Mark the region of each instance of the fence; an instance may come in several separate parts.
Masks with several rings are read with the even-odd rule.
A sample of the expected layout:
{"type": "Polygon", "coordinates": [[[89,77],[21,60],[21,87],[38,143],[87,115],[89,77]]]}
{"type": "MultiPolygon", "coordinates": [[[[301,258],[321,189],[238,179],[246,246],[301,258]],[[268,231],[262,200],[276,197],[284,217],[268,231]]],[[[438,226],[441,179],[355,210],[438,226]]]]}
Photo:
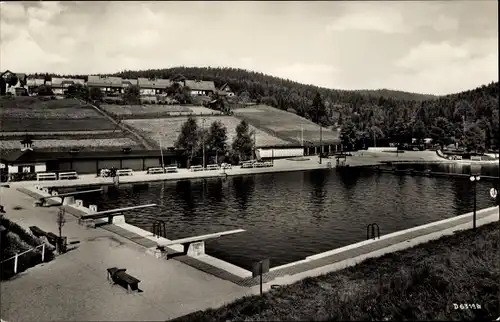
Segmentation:
{"type": "Polygon", "coordinates": [[[14,266],[13,271],[14,275],[17,274],[18,270],[18,267],[19,257],[32,251],[37,249],[41,247],[42,248],[41,257],[43,263],[45,260],[45,247],[46,247],[45,243],[42,244],[37,246],[33,248],[18,254],[16,254],[12,257],[4,260],[0,262],[0,265],[4,266],[4,263],[13,259],[14,261],[14,266]]]}

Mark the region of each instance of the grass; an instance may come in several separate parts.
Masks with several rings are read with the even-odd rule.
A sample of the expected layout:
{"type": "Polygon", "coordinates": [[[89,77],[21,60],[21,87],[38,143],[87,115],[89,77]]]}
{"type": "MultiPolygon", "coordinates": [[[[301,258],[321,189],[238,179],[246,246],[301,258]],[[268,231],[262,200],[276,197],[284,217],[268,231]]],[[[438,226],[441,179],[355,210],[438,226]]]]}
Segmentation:
{"type": "Polygon", "coordinates": [[[22,97],[8,98],[2,97],[0,100],[0,129],[5,132],[22,132],[26,130],[31,132],[74,131],[105,130],[112,130],[117,126],[89,105],[84,104],[77,100],[71,99],[67,99],[43,101],[36,97],[22,97]]]}
{"type": "Polygon", "coordinates": [[[218,115],[222,114],[221,112],[199,106],[164,105],[124,105],[103,104],[100,107],[114,117],[124,119],[149,119],[185,116],[192,115],[218,115]]]}
{"type": "MultiPolygon", "coordinates": [[[[187,117],[178,117],[174,118],[146,119],[137,119],[125,120],[124,123],[132,127],[142,134],[150,138],[159,144],[161,137],[163,147],[173,146],[176,141],[182,125],[187,119],[187,117]]],[[[227,127],[228,139],[228,143],[230,145],[236,133],[236,127],[240,122],[240,120],[231,116],[210,116],[206,118],[205,127],[208,128],[213,121],[220,121],[227,127]]],[[[287,144],[287,142],[272,136],[256,128],[256,133],[255,137],[257,146],[270,146],[274,145],[287,144]]],[[[201,127],[201,118],[197,118],[199,124],[201,127]]],[[[251,130],[254,129],[251,125],[251,130]]]]}
{"type": "Polygon", "coordinates": [[[122,138],[127,134],[118,129],[114,131],[112,130],[90,131],[67,131],[45,132],[0,132],[0,138],[3,140],[22,140],[26,134],[33,136],[34,140],[43,140],[66,139],[74,140],[87,139],[101,139],[122,138]]]}
{"type": "MultiPolygon", "coordinates": [[[[250,124],[262,129],[270,131],[279,137],[300,142],[302,134],[301,126],[303,130],[303,138],[305,142],[319,142],[320,138],[320,127],[312,122],[295,114],[264,105],[259,105],[250,107],[237,109],[234,110],[234,115],[241,119],[245,119],[250,124]]],[[[338,140],[339,136],[338,132],[323,128],[323,141],[326,143],[338,140]]]]}
{"type": "Polygon", "coordinates": [[[246,297],[218,309],[212,309],[191,314],[171,321],[235,321],[344,320],[373,320],[377,321],[392,320],[486,320],[496,319],[499,315],[499,285],[500,275],[499,226],[497,222],[477,228],[477,232],[465,231],[404,250],[367,260],[353,267],[321,276],[308,278],[296,283],[273,290],[261,297],[257,296],[246,297]],[[458,310],[454,309],[454,303],[461,304],[472,303],[481,305],[481,309],[458,310]]]}

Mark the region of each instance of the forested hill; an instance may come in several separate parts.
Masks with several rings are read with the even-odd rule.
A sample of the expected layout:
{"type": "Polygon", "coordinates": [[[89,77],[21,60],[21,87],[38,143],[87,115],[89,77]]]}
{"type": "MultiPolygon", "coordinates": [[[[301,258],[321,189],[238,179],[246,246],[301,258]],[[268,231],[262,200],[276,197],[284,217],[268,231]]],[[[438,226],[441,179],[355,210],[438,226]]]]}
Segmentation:
{"type": "Polygon", "coordinates": [[[156,69],[140,71],[125,71],[112,75],[129,78],[145,77],[197,79],[202,80],[212,80],[218,88],[227,83],[236,93],[247,91],[253,99],[272,97],[276,97],[276,104],[270,104],[279,108],[283,108],[284,101],[279,97],[284,96],[296,96],[297,95],[312,102],[315,94],[319,92],[327,104],[345,100],[350,100],[349,97],[361,95],[387,98],[420,101],[435,98],[435,96],[426,94],[411,93],[400,91],[384,89],[376,90],[342,90],[323,88],[311,85],[307,85],[285,79],[243,69],[229,68],[193,67],[176,67],[165,69],[156,69]]]}

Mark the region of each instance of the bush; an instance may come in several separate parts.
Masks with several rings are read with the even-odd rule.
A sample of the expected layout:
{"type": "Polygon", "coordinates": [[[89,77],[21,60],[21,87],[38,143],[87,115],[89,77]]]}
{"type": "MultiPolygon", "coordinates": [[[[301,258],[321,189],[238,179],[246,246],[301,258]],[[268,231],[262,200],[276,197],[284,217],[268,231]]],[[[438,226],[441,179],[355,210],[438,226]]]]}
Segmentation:
{"type": "Polygon", "coordinates": [[[36,173],[26,173],[20,172],[22,173],[13,173],[9,175],[10,177],[10,181],[31,181],[36,180],[36,173]]]}
{"type": "MultiPolygon", "coordinates": [[[[36,237],[31,232],[26,230],[17,224],[5,218],[1,218],[0,221],[1,225],[6,228],[7,233],[3,236],[1,246],[1,260],[4,260],[43,244],[44,240],[36,237]]],[[[18,257],[18,262],[17,273],[21,272],[42,262],[42,247],[24,254],[18,257]]],[[[14,260],[12,259],[1,264],[0,269],[1,280],[8,279],[15,275],[14,272],[14,260]]],[[[46,243],[45,249],[44,260],[49,261],[54,258],[54,247],[46,243]]]]}

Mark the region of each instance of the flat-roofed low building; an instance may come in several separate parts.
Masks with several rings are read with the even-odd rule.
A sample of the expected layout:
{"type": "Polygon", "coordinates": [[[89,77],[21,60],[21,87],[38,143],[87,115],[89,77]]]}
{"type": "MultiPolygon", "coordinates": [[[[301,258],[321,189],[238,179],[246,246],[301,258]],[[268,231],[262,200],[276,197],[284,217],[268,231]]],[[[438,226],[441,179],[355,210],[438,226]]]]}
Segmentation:
{"type": "Polygon", "coordinates": [[[117,169],[129,168],[135,171],[144,171],[151,167],[160,167],[162,163],[166,166],[174,164],[179,167],[186,167],[187,163],[187,158],[183,150],[171,148],[162,151],[156,150],[133,150],[125,148],[121,150],[109,151],[81,151],[74,149],[66,151],[56,152],[51,152],[37,151],[32,148],[32,139],[26,139],[20,142],[23,144],[21,149],[2,155],[0,159],[3,168],[7,170],[7,175],[10,175],[21,172],[34,174],[42,172],[75,171],[80,174],[92,174],[97,173],[100,169],[113,167],[117,169]]]}

